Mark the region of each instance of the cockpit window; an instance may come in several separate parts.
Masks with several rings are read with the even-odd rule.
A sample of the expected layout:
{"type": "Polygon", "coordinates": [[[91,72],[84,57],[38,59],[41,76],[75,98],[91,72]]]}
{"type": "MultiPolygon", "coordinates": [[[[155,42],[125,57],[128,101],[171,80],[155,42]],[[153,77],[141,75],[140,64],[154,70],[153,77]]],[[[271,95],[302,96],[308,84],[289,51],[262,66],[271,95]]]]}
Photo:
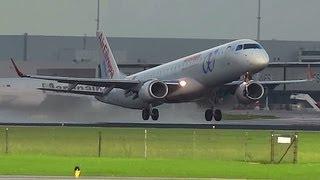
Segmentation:
{"type": "Polygon", "coordinates": [[[241,50],[243,46],[244,45],[238,45],[236,49],[236,51],[241,50]]]}
{"type": "Polygon", "coordinates": [[[244,49],[262,49],[262,47],[258,44],[244,44],[243,50],[244,49]]]}

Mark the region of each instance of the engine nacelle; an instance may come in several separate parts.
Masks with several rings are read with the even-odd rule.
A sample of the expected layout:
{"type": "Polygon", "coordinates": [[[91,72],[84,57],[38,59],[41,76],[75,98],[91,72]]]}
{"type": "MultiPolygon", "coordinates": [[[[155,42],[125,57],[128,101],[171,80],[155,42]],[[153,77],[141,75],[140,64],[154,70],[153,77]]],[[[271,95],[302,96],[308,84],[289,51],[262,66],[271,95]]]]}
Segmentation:
{"type": "Polygon", "coordinates": [[[239,102],[243,104],[248,104],[258,100],[264,95],[264,87],[259,83],[252,81],[248,81],[250,82],[244,82],[237,87],[235,94],[239,102]]]}
{"type": "Polygon", "coordinates": [[[152,81],[147,81],[147,82],[143,84],[139,92],[139,97],[147,101],[159,100],[163,99],[167,96],[168,92],[168,86],[164,83],[162,81],[156,80],[150,80],[152,81]]]}

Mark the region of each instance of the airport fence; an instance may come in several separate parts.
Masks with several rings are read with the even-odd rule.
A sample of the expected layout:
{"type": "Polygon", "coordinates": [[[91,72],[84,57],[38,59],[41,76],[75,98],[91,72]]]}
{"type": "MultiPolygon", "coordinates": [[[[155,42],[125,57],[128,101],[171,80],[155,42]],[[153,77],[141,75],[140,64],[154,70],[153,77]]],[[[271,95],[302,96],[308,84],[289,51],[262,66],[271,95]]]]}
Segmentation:
{"type": "Polygon", "coordinates": [[[122,158],[169,159],[205,159],[239,161],[267,163],[272,163],[286,162],[320,162],[320,146],[319,141],[320,137],[317,132],[300,132],[297,134],[289,132],[256,131],[234,130],[196,129],[151,129],[129,128],[85,128],[63,127],[2,127],[0,130],[0,155],[36,155],[59,156],[84,156],[101,157],[122,158]],[[282,133],[285,137],[299,137],[299,143],[291,138],[290,143],[278,143],[277,139],[273,138],[276,135],[280,137],[282,133]]]}

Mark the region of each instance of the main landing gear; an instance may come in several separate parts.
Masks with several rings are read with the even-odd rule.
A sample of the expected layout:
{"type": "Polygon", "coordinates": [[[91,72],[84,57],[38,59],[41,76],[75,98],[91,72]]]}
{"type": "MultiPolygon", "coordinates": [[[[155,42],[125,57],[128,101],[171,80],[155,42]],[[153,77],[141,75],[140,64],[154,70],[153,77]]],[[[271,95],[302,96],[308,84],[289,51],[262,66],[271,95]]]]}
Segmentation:
{"type": "Polygon", "coordinates": [[[156,119],[157,121],[159,117],[159,113],[158,109],[154,108],[150,109],[146,108],[142,110],[142,116],[143,120],[148,120],[150,117],[150,115],[152,119],[156,121],[156,119]]]}
{"type": "MultiPolygon", "coordinates": [[[[149,120],[150,116],[154,121],[158,120],[159,116],[159,110],[155,108],[144,108],[142,111],[142,119],[145,120],[149,120]]],[[[214,119],[216,121],[220,121],[222,118],[222,113],[220,109],[212,110],[214,109],[207,109],[205,112],[205,119],[208,121],[212,121],[214,119]]]]}
{"type": "Polygon", "coordinates": [[[213,117],[215,121],[220,121],[222,118],[222,113],[220,109],[212,110],[214,109],[207,109],[205,112],[205,117],[207,121],[212,121],[213,117]]]}

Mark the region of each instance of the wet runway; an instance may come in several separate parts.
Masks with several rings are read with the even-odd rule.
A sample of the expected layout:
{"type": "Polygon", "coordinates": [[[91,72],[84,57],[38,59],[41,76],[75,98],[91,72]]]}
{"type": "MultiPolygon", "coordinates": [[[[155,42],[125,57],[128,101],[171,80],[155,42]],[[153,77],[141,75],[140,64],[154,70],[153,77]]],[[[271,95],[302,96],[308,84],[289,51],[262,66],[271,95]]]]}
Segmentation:
{"type": "Polygon", "coordinates": [[[241,129],[264,130],[301,130],[316,131],[320,131],[320,119],[316,118],[305,119],[293,118],[287,119],[267,119],[245,120],[223,120],[219,122],[215,122],[203,124],[195,124],[191,123],[185,124],[181,123],[177,124],[173,123],[162,123],[158,122],[140,123],[118,123],[106,122],[84,123],[79,123],[69,122],[63,123],[57,122],[55,123],[51,122],[43,123],[35,122],[37,123],[27,122],[20,123],[10,122],[0,122],[0,125],[7,126],[15,125],[26,126],[67,126],[90,127],[120,127],[143,128],[183,128],[206,129],[241,129]]]}
{"type": "Polygon", "coordinates": [[[145,121],[141,120],[141,116],[140,111],[136,110],[124,109],[118,107],[116,108],[110,105],[94,106],[86,104],[81,107],[72,108],[63,106],[53,106],[38,108],[19,109],[7,108],[0,108],[0,125],[43,126],[71,126],[104,127],[125,127],[148,128],[187,128],[210,129],[253,129],[276,130],[305,130],[320,131],[320,113],[311,111],[287,111],[283,110],[277,111],[249,110],[226,110],[224,113],[237,115],[242,114],[274,116],[278,118],[266,119],[240,120],[223,120],[219,122],[214,121],[210,122],[205,121],[203,111],[197,105],[190,103],[191,104],[165,105],[158,108],[161,113],[158,121],[149,120],[145,121]]]}
{"type": "Polygon", "coordinates": [[[316,131],[320,131],[320,119],[302,119],[296,118],[298,119],[285,119],[259,120],[240,120],[224,121],[218,122],[214,125],[216,129],[251,129],[272,130],[303,130],[316,131]]]}

